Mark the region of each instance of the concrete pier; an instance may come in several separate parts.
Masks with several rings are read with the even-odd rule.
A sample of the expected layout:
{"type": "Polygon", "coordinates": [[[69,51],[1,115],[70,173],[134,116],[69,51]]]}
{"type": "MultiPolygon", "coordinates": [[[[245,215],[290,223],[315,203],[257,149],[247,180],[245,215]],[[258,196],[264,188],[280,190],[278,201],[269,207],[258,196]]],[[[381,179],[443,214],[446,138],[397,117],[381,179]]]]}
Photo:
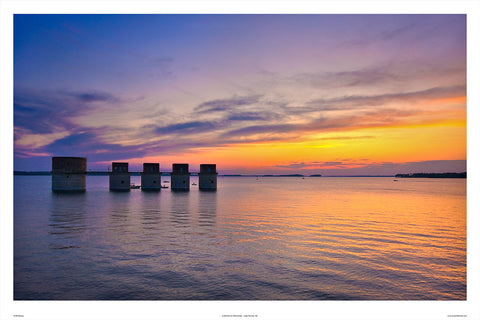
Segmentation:
{"type": "Polygon", "coordinates": [[[82,157],[52,157],[52,191],[57,192],[86,192],[86,181],[87,159],[82,157]]]}
{"type": "Polygon", "coordinates": [[[109,173],[109,186],[110,190],[119,191],[130,191],[130,172],[128,172],[128,163],[124,162],[112,162],[112,172],[109,173]]]}
{"type": "Polygon", "coordinates": [[[141,174],[141,189],[147,191],[151,190],[152,191],[161,191],[161,173],[159,170],[159,163],[143,163],[143,171],[141,174]]]}
{"type": "Polygon", "coordinates": [[[218,173],[216,171],[216,164],[201,164],[200,166],[199,179],[199,189],[202,190],[216,190],[217,188],[217,177],[218,173]]]}
{"type": "Polygon", "coordinates": [[[190,173],[188,168],[188,164],[172,164],[171,181],[171,189],[174,190],[189,190],[190,186],[190,173]]]}

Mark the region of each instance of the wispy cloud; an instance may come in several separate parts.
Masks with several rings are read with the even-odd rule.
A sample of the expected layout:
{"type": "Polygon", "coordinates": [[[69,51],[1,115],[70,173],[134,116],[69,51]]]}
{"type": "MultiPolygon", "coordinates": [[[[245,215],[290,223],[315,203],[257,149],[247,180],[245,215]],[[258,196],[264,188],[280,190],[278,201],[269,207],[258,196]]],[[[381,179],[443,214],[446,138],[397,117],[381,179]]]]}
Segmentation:
{"type": "Polygon", "coordinates": [[[319,87],[336,88],[343,87],[366,86],[378,84],[385,82],[397,82],[400,80],[400,76],[394,73],[390,66],[378,66],[377,66],[351,70],[332,72],[318,72],[300,73],[292,76],[290,80],[298,83],[315,87],[319,87]]]}
{"type": "MultiPolygon", "coordinates": [[[[269,124],[267,125],[252,125],[229,131],[225,132],[220,135],[221,138],[236,138],[241,137],[243,138],[260,134],[266,135],[279,134],[283,134],[292,132],[298,130],[303,125],[287,124],[269,124]]],[[[268,141],[268,137],[266,140],[268,141]]]]}
{"type": "Polygon", "coordinates": [[[261,134],[265,136],[268,142],[268,135],[294,133],[297,137],[307,133],[316,132],[329,131],[350,130],[367,127],[379,127],[397,124],[405,122],[407,118],[418,114],[420,111],[394,109],[381,109],[366,112],[362,112],[356,115],[344,115],[327,117],[315,118],[305,122],[299,123],[291,123],[259,124],[251,125],[236,129],[223,132],[220,136],[222,138],[242,137],[255,136],[261,134]]]}
{"type": "Polygon", "coordinates": [[[32,133],[54,133],[58,131],[71,129],[77,126],[71,120],[76,116],[87,113],[90,110],[95,109],[95,102],[117,102],[120,100],[109,93],[92,91],[84,92],[60,91],[48,92],[16,87],[14,95],[14,127],[26,129],[32,133]]]}
{"type": "Polygon", "coordinates": [[[251,105],[259,101],[260,95],[253,95],[255,96],[236,97],[228,99],[221,99],[204,102],[197,106],[194,111],[198,113],[204,113],[221,112],[234,110],[238,107],[249,105],[251,105]]]}
{"type": "Polygon", "coordinates": [[[63,94],[71,97],[78,100],[79,103],[105,102],[117,102],[118,100],[119,99],[110,94],[105,92],[98,92],[94,91],[88,92],[71,92],[65,91],[67,92],[60,92],[63,94]]]}
{"type": "Polygon", "coordinates": [[[266,112],[233,112],[228,115],[225,120],[228,121],[266,121],[274,119],[278,117],[278,115],[274,113],[265,111],[266,112]]]}
{"type": "Polygon", "coordinates": [[[404,35],[410,32],[415,32],[415,28],[416,24],[414,23],[410,23],[410,24],[396,28],[388,30],[383,31],[378,35],[378,39],[380,39],[384,41],[390,41],[396,38],[404,35]]]}
{"type": "MultiPolygon", "coordinates": [[[[407,36],[411,32],[415,33],[416,31],[418,34],[418,29],[415,29],[416,24],[410,22],[410,24],[385,30],[380,31],[376,33],[369,35],[362,39],[357,39],[349,40],[344,42],[339,45],[341,47],[355,47],[364,46],[381,43],[392,41],[404,36],[407,36]]],[[[406,38],[411,40],[411,37],[406,38]]]]}
{"type": "Polygon", "coordinates": [[[452,86],[452,80],[456,82],[460,85],[465,85],[465,74],[466,70],[465,66],[445,65],[439,62],[411,60],[412,61],[387,61],[381,62],[368,66],[359,68],[336,71],[316,71],[297,73],[284,80],[292,83],[322,89],[327,89],[344,88],[348,90],[355,88],[374,88],[373,86],[380,88],[404,87],[410,83],[423,80],[427,80],[431,81],[432,77],[438,79],[442,79],[446,86],[452,86]]]}
{"type": "Polygon", "coordinates": [[[410,92],[404,92],[388,93],[377,95],[358,95],[344,96],[327,99],[318,99],[310,101],[306,104],[311,109],[305,109],[306,112],[312,112],[321,110],[325,111],[340,110],[344,111],[350,109],[355,109],[361,107],[370,107],[383,106],[399,102],[406,103],[414,103],[427,100],[463,97],[466,95],[466,85],[456,85],[454,86],[429,88],[425,90],[410,92]]]}
{"type": "MultiPolygon", "coordinates": [[[[15,137],[17,153],[25,152],[27,147],[31,148],[30,152],[90,155],[91,159],[101,160],[138,157],[169,153],[177,151],[192,152],[198,148],[231,145],[236,143],[286,141],[299,140],[305,135],[318,132],[339,132],[371,127],[381,127],[427,121],[419,116],[425,113],[425,109],[388,107],[399,102],[409,103],[460,96],[465,94],[465,85],[444,87],[435,87],[420,91],[387,93],[376,95],[355,95],[316,99],[294,107],[283,101],[270,101],[263,95],[248,96],[214,100],[202,103],[192,110],[184,114],[183,121],[171,122],[164,125],[149,124],[138,128],[118,126],[115,121],[93,126],[87,125],[79,126],[75,122],[76,117],[87,114],[95,106],[101,105],[107,110],[114,110],[125,101],[106,92],[89,91],[81,92],[61,91],[48,93],[24,90],[17,90],[15,96],[15,137]],[[43,134],[44,140],[33,139],[33,134],[43,134]],[[333,113],[321,113],[334,110],[339,112],[333,113]],[[29,134],[32,137],[28,143],[29,134]]],[[[143,121],[149,117],[139,108],[134,115],[143,121]]],[[[339,135],[338,139],[348,139],[339,135]]],[[[360,139],[352,136],[350,139],[360,139]]]]}
{"type": "Polygon", "coordinates": [[[122,146],[102,144],[102,137],[105,132],[106,128],[81,128],[74,120],[76,116],[85,115],[97,108],[99,104],[116,104],[122,100],[109,93],[98,91],[67,91],[63,90],[53,91],[42,91],[16,87],[14,97],[14,136],[15,146],[14,151],[16,156],[63,154],[84,156],[88,151],[88,154],[95,154],[102,150],[107,149],[111,152],[122,146]]]}
{"type": "Polygon", "coordinates": [[[196,134],[204,132],[209,132],[214,130],[218,128],[218,124],[214,122],[206,121],[192,121],[190,122],[178,123],[156,128],[154,130],[155,133],[160,134],[174,134],[187,135],[196,134]]]}

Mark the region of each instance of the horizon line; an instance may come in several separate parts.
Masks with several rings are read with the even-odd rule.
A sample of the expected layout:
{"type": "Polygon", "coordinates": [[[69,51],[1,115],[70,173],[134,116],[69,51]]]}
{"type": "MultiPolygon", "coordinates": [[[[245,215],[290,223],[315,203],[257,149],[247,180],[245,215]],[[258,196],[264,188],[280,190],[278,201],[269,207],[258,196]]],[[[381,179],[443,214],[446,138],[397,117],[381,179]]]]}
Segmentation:
{"type": "MultiPolygon", "coordinates": [[[[218,176],[229,177],[395,177],[398,175],[405,177],[421,174],[433,175],[450,174],[465,174],[466,176],[467,171],[460,172],[423,172],[401,173],[392,174],[384,175],[386,174],[370,175],[365,174],[349,175],[334,175],[312,174],[307,175],[298,173],[286,174],[239,174],[241,173],[218,174],[218,176]]],[[[33,170],[29,171],[25,170],[13,170],[14,175],[51,175],[53,171],[49,170],[33,170]]],[[[112,172],[110,171],[87,170],[84,174],[91,175],[98,174],[103,175],[107,175],[112,172]]],[[[142,171],[130,171],[129,173],[137,175],[142,173],[142,171]]],[[[160,172],[161,175],[171,176],[169,171],[167,172],[160,172]]],[[[191,175],[197,176],[200,172],[190,172],[191,175]]]]}

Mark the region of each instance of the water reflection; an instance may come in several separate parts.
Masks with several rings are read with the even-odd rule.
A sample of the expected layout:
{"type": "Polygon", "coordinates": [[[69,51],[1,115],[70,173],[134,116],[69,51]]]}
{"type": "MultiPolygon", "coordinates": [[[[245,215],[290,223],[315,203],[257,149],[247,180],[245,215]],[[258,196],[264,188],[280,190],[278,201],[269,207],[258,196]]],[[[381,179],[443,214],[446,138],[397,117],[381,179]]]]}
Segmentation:
{"type": "Polygon", "coordinates": [[[124,230],[128,227],[128,223],[130,210],[130,192],[113,192],[109,193],[110,199],[109,203],[111,204],[110,215],[111,220],[111,224],[115,229],[120,230],[124,230]]]}
{"type": "Polygon", "coordinates": [[[171,192],[171,220],[174,226],[187,226],[189,219],[189,192],[171,192]]]}
{"type": "Polygon", "coordinates": [[[87,211],[85,205],[86,194],[82,193],[66,194],[60,194],[52,193],[52,197],[50,206],[49,229],[48,233],[52,236],[50,245],[48,246],[52,249],[64,249],[79,248],[81,242],[77,241],[87,229],[86,216],[87,211]]]}
{"type": "Polygon", "coordinates": [[[142,228],[146,230],[151,230],[151,231],[159,229],[159,225],[161,218],[161,203],[160,205],[161,198],[159,192],[141,192],[141,220],[142,228]]]}
{"type": "Polygon", "coordinates": [[[427,182],[398,181],[398,191],[391,190],[391,178],[334,178],[297,180],[288,178],[263,179],[260,183],[248,178],[225,179],[222,188],[216,192],[199,191],[147,193],[139,191],[116,193],[108,192],[108,178],[92,176],[103,185],[84,194],[53,194],[42,191],[42,186],[50,187],[50,181],[45,178],[31,188],[26,185],[15,191],[15,226],[14,289],[15,299],[152,299],[244,300],[257,299],[282,299],[429,300],[466,300],[466,206],[464,182],[431,180],[427,182]]]}
{"type": "Polygon", "coordinates": [[[217,192],[213,191],[200,191],[198,197],[198,203],[199,221],[199,225],[203,227],[208,227],[216,225],[217,205],[217,192]]]}

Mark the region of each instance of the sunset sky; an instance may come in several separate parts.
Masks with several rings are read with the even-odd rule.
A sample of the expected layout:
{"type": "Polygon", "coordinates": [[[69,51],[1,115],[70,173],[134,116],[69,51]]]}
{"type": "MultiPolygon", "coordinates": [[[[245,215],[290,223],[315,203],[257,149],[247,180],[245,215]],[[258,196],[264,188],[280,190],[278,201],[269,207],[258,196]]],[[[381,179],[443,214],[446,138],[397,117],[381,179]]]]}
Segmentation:
{"type": "Polygon", "coordinates": [[[466,172],[466,15],[172,15],[14,15],[14,170],[51,170],[51,156],[87,156],[89,170],[106,170],[112,161],[128,161],[132,171],[140,171],[142,162],[159,162],[163,171],[169,171],[173,162],[189,163],[193,172],[198,170],[200,163],[216,163],[220,174],[263,174],[384,175],[415,172],[466,172]]]}

